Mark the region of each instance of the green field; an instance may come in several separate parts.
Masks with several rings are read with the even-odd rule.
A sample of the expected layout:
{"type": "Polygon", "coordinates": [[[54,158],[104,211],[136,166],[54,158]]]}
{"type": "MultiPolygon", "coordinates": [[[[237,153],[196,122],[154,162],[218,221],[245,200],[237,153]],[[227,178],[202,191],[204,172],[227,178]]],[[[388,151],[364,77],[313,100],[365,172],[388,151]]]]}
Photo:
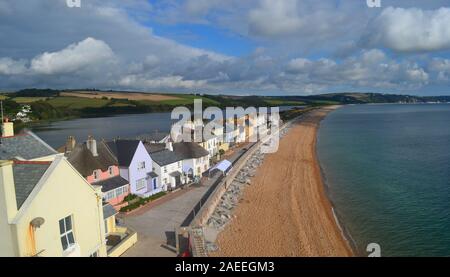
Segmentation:
{"type": "Polygon", "coordinates": [[[264,101],[269,105],[274,106],[290,106],[305,105],[305,103],[300,101],[287,101],[279,99],[268,99],[264,101]]]}
{"type": "Polygon", "coordinates": [[[172,95],[180,98],[182,99],[176,99],[168,100],[157,101],[142,100],[137,102],[150,106],[161,105],[177,106],[190,105],[194,104],[194,99],[202,99],[203,106],[204,105],[210,105],[208,106],[215,105],[220,105],[220,103],[214,100],[205,97],[192,95],[191,95],[176,94],[172,95]]]}
{"type": "Polygon", "coordinates": [[[12,98],[12,100],[20,104],[27,104],[42,100],[46,100],[48,98],[46,97],[14,97],[16,98],[12,98]]]}
{"type": "Polygon", "coordinates": [[[95,99],[76,97],[67,97],[63,96],[65,97],[56,97],[46,101],[48,103],[54,107],[59,108],[67,108],[77,110],[85,108],[99,108],[107,105],[110,101],[105,99],[95,99]]]}

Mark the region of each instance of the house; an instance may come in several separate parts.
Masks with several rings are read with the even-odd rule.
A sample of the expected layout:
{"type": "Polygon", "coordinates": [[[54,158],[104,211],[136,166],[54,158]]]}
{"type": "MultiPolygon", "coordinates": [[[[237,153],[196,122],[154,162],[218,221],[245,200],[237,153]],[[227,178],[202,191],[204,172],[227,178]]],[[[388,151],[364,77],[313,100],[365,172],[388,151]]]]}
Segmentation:
{"type": "Polygon", "coordinates": [[[198,144],[193,142],[182,142],[178,143],[173,143],[173,150],[183,161],[183,172],[188,175],[189,178],[200,178],[204,172],[208,170],[210,166],[209,156],[209,152],[202,147],[198,144]]]}
{"type": "Polygon", "coordinates": [[[151,156],[153,163],[153,168],[154,172],[158,175],[159,181],[162,186],[162,189],[165,191],[174,189],[182,185],[187,183],[187,179],[183,171],[183,159],[174,152],[173,153],[172,143],[168,143],[168,147],[157,151],[153,148],[151,144],[146,144],[145,146],[151,156]]]}
{"type": "Polygon", "coordinates": [[[156,131],[150,134],[145,134],[137,136],[136,139],[140,140],[145,143],[164,143],[168,141],[169,139],[170,138],[168,133],[165,133],[156,131]]]}
{"type": "Polygon", "coordinates": [[[2,136],[0,139],[0,160],[10,160],[14,159],[18,160],[39,161],[52,161],[58,153],[51,147],[32,132],[30,131],[25,131],[16,135],[14,133],[14,127],[12,122],[7,121],[2,124],[2,136]]]}
{"type": "Polygon", "coordinates": [[[97,142],[92,136],[89,136],[86,142],[77,145],[74,137],[69,137],[66,144],[65,150],[65,154],[68,160],[77,170],[90,184],[101,187],[104,201],[109,203],[115,207],[118,211],[122,207],[128,204],[123,200],[129,193],[129,183],[127,180],[120,176],[118,162],[114,154],[109,149],[105,141],[101,141],[97,142]]]}
{"type": "Polygon", "coordinates": [[[209,138],[205,139],[201,142],[198,144],[202,147],[209,153],[208,155],[209,159],[214,159],[219,153],[220,138],[217,136],[210,136],[209,138]]]}
{"type": "Polygon", "coordinates": [[[107,256],[103,220],[103,211],[100,188],[91,186],[87,182],[72,166],[63,155],[58,155],[51,161],[34,161],[4,160],[0,161],[0,256],[29,257],[39,256],[46,257],[72,257],[107,256]]]}
{"type": "Polygon", "coordinates": [[[130,193],[143,197],[148,197],[162,191],[162,186],[158,182],[158,177],[152,169],[152,160],[143,143],[139,140],[116,140],[105,143],[117,159],[118,163],[120,176],[128,181],[130,185],[130,193]]]}
{"type": "Polygon", "coordinates": [[[227,144],[228,148],[234,147],[237,143],[239,136],[240,132],[238,127],[237,129],[236,126],[229,124],[228,123],[225,127],[224,139],[226,144],[227,144]]]}

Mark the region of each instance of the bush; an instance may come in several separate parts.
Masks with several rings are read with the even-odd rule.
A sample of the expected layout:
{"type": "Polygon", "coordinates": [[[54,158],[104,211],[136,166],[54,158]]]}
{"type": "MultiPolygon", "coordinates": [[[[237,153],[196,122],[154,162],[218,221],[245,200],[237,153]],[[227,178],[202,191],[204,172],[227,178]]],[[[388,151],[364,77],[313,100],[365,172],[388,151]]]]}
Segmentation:
{"type": "Polygon", "coordinates": [[[119,212],[128,212],[138,208],[165,195],[166,195],[166,192],[160,192],[158,193],[153,195],[146,198],[141,198],[131,194],[124,198],[125,201],[129,202],[136,199],[136,201],[126,206],[121,208],[119,212]]]}
{"type": "Polygon", "coordinates": [[[138,197],[137,195],[132,194],[128,194],[124,199],[125,202],[129,202],[138,197]]]}

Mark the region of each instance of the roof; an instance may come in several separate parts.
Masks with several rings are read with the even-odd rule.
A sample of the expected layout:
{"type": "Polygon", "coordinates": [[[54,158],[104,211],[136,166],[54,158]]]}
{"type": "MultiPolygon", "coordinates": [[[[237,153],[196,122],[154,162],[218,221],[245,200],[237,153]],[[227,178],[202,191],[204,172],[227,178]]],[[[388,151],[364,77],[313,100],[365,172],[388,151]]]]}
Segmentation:
{"type": "Polygon", "coordinates": [[[87,147],[86,143],[81,144],[77,144],[73,150],[69,153],[67,158],[70,163],[85,177],[92,175],[94,170],[99,170],[105,171],[111,166],[118,165],[118,161],[114,155],[109,149],[104,141],[99,141],[101,142],[97,142],[97,150],[98,156],[94,156],[90,150],[87,147]]]}
{"type": "Polygon", "coordinates": [[[173,149],[174,151],[180,158],[185,159],[201,158],[209,155],[209,152],[202,147],[198,144],[193,142],[181,142],[179,143],[174,143],[173,145],[173,149]]]}
{"type": "Polygon", "coordinates": [[[102,193],[103,192],[107,192],[113,190],[117,188],[122,187],[129,184],[129,182],[125,179],[120,176],[117,176],[104,180],[98,182],[92,183],[92,185],[101,186],[102,193]]]}
{"type": "Polygon", "coordinates": [[[222,161],[212,168],[211,167],[210,172],[217,169],[218,170],[223,171],[221,172],[226,172],[228,170],[232,167],[232,163],[231,162],[227,160],[224,160],[222,161]]]}
{"type": "Polygon", "coordinates": [[[29,131],[15,136],[9,137],[2,137],[0,140],[0,160],[10,160],[19,158],[20,159],[30,160],[38,158],[52,155],[57,154],[56,150],[55,150],[38,137],[33,133],[29,131]]]}
{"type": "Polygon", "coordinates": [[[153,161],[157,163],[159,166],[163,166],[178,162],[179,161],[183,160],[183,158],[182,158],[174,152],[169,150],[162,150],[162,151],[151,153],[151,157],[153,161]]]}
{"type": "Polygon", "coordinates": [[[166,144],[164,143],[151,143],[145,142],[144,145],[146,149],[149,154],[156,152],[162,151],[162,150],[166,149],[166,144]]]}
{"type": "Polygon", "coordinates": [[[17,208],[19,209],[28,197],[34,188],[41,179],[44,174],[50,166],[52,162],[29,162],[15,161],[13,165],[13,173],[14,179],[17,208]]]}
{"type": "Polygon", "coordinates": [[[168,135],[168,133],[156,132],[149,134],[144,134],[137,136],[137,139],[147,142],[160,142],[164,140],[168,135]]]}
{"type": "Polygon", "coordinates": [[[106,221],[106,219],[111,217],[117,214],[117,212],[112,205],[108,203],[103,206],[103,217],[106,221]]]}
{"type": "Polygon", "coordinates": [[[139,140],[114,140],[116,141],[111,141],[106,143],[107,145],[111,151],[116,157],[118,161],[119,166],[121,166],[128,167],[130,164],[134,156],[138,146],[140,142],[139,140]]]}

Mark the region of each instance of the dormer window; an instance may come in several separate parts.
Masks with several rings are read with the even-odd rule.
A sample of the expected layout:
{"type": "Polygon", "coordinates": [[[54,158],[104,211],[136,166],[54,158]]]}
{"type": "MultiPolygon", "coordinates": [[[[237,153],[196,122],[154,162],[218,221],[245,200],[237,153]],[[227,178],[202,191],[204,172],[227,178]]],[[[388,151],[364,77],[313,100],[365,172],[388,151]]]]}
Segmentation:
{"type": "Polygon", "coordinates": [[[93,173],[94,180],[96,180],[96,181],[100,179],[100,174],[99,170],[95,170],[93,173]]]}
{"type": "Polygon", "coordinates": [[[113,166],[110,166],[108,169],[109,175],[112,176],[114,175],[114,170],[113,166]]]}

